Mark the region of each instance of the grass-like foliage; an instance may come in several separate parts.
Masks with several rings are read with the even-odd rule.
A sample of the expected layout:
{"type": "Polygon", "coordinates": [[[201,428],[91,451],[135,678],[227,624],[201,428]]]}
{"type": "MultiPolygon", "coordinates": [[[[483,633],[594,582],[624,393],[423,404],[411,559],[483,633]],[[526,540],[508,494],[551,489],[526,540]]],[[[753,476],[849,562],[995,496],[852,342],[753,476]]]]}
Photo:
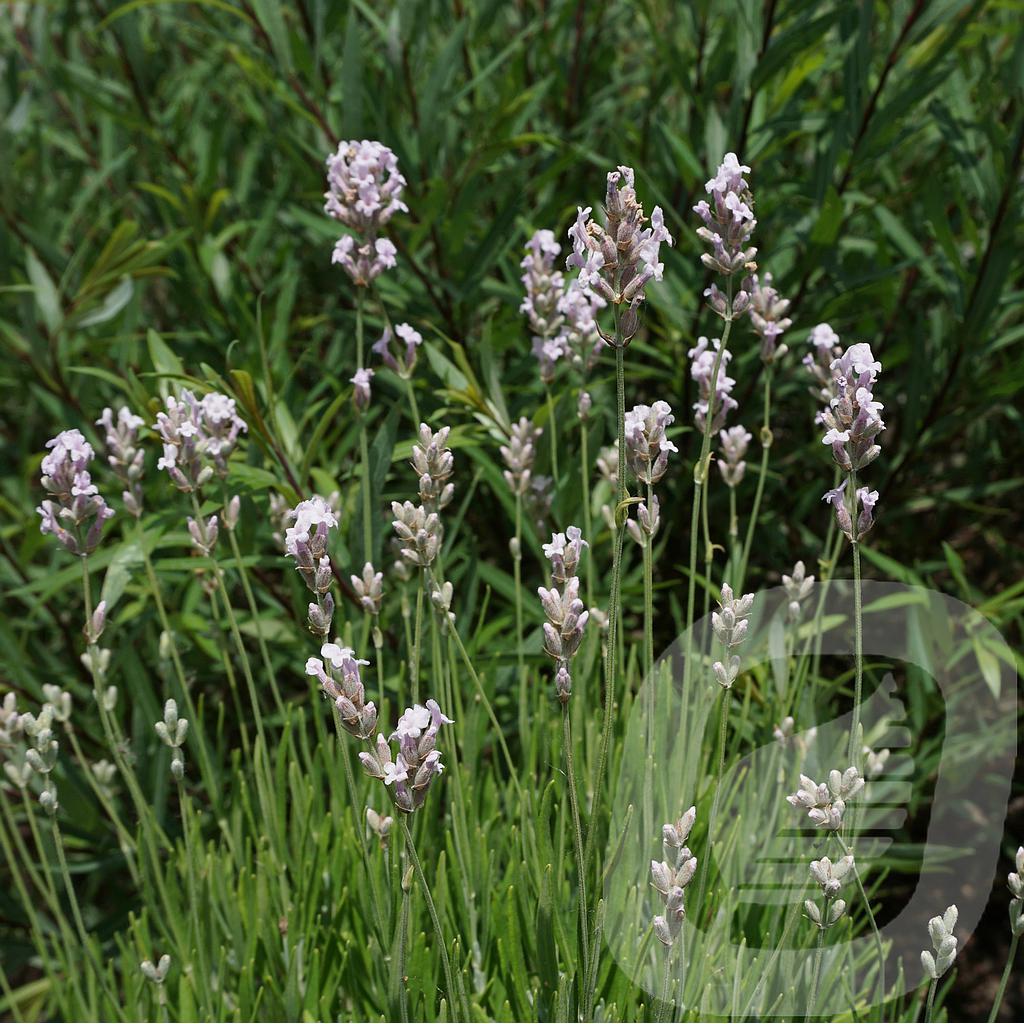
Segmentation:
{"type": "Polygon", "coordinates": [[[1020,521],[1023,100],[1020,4],[943,0],[866,4],[294,0],[8,2],[0,15],[0,444],[0,761],[0,1016],[22,1020],[407,1020],[991,1019],[1022,1005],[1012,969],[1024,920],[1024,822],[1011,819],[1024,584],[1020,521]]]}

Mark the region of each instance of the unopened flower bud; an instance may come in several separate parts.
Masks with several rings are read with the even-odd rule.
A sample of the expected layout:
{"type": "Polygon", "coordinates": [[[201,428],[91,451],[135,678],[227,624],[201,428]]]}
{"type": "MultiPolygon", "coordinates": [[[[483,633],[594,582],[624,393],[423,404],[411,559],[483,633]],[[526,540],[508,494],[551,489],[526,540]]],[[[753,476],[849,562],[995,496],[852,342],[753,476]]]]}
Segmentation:
{"type": "Polygon", "coordinates": [[[234,531],[238,521],[240,512],[240,497],[236,494],[229,499],[222,512],[222,520],[224,527],[230,531],[234,531]]]}

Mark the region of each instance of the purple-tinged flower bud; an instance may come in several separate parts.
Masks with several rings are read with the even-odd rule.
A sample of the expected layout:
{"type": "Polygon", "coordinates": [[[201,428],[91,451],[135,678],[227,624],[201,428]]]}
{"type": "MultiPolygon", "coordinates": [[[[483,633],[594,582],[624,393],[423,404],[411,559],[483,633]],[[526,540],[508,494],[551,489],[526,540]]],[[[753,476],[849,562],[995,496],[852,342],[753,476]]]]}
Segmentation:
{"type": "Polygon", "coordinates": [[[349,382],[353,385],[353,405],[357,412],[362,413],[368,408],[371,400],[371,381],[374,374],[373,369],[359,368],[349,382]]]}
{"type": "Polygon", "coordinates": [[[846,505],[844,494],[847,481],[845,478],[836,488],[828,491],[822,496],[822,500],[826,501],[833,507],[837,526],[848,539],[853,540],[853,526],[850,512],[846,505]]]}
{"type": "Polygon", "coordinates": [[[223,525],[230,531],[233,531],[237,525],[240,513],[240,497],[236,494],[230,498],[222,511],[221,517],[223,525]]]}
{"type": "Polygon", "coordinates": [[[87,641],[90,645],[95,645],[98,641],[103,633],[106,621],[106,616],[107,604],[105,600],[101,600],[94,610],[89,622],[87,623],[84,631],[87,641]]]}
{"type": "Polygon", "coordinates": [[[878,500],[878,491],[871,491],[865,486],[857,489],[856,495],[861,508],[857,522],[857,540],[862,537],[874,526],[874,509],[878,500]]]}
{"type": "Polygon", "coordinates": [[[201,554],[205,556],[211,556],[217,542],[219,530],[218,525],[218,517],[215,515],[206,520],[187,517],[188,530],[193,542],[193,547],[201,554]]]}
{"type": "Polygon", "coordinates": [[[592,408],[592,398],[589,392],[585,391],[581,391],[578,398],[577,415],[582,422],[586,422],[589,418],[590,412],[592,408]]]}
{"type": "Polygon", "coordinates": [[[379,615],[383,598],[383,573],[375,571],[373,566],[370,562],[366,562],[363,568],[361,576],[351,575],[350,580],[355,594],[365,612],[372,615],[379,615]]]}

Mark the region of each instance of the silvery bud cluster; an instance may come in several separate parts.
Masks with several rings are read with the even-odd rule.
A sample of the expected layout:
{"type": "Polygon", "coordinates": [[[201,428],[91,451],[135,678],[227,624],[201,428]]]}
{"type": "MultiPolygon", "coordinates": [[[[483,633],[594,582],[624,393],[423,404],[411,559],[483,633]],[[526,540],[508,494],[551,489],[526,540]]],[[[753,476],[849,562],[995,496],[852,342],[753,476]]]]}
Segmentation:
{"type": "Polygon", "coordinates": [[[286,514],[285,521],[293,523],[285,532],[285,552],[294,558],[296,566],[308,589],[319,595],[326,595],[330,588],[333,577],[328,549],[329,530],[338,526],[338,520],[329,503],[319,496],[315,496],[302,502],[286,514]]]}
{"type": "Polygon", "coordinates": [[[842,825],[843,817],[848,801],[864,787],[864,780],[856,767],[852,766],[844,772],[834,769],[829,773],[828,782],[819,784],[807,776],[800,774],[800,787],[796,793],[787,796],[786,800],[795,808],[806,811],[814,826],[829,831],[838,831],[842,825]]]}
{"type": "Polygon", "coordinates": [[[737,487],[743,480],[746,468],[745,458],[752,436],[744,427],[737,425],[719,432],[719,438],[721,454],[718,464],[724,483],[731,488],[737,487]]]}
{"type": "Polygon", "coordinates": [[[67,724],[71,721],[73,706],[72,695],[55,684],[43,684],[42,691],[47,705],[51,710],[53,720],[61,724],[67,724]]]}
{"type": "Polygon", "coordinates": [[[807,575],[804,563],[801,559],[795,563],[791,575],[783,574],[781,578],[784,589],[788,599],[787,610],[787,617],[790,622],[798,622],[802,616],[801,606],[813,590],[815,579],[814,575],[807,575]]]}
{"type": "MultiPolygon", "coordinates": [[[[749,167],[741,164],[734,153],[728,152],[724,157],[715,177],[706,182],[705,189],[711,201],[701,200],[693,208],[704,224],[695,232],[712,250],[701,255],[701,260],[705,266],[727,276],[752,268],[757,249],[748,245],[757,223],[753,212],[754,200],[743,174],[750,171],[749,167]]],[[[734,300],[733,311],[739,313],[741,303],[734,300]]],[[[746,295],[741,291],[736,298],[743,297],[742,306],[746,306],[746,295]]]]}
{"type": "Polygon", "coordinates": [[[649,508],[646,502],[639,503],[637,507],[636,519],[627,520],[626,527],[634,541],[642,547],[657,534],[660,527],[660,503],[656,494],[652,494],[649,508]]]}
{"type": "Polygon", "coordinates": [[[700,336],[696,346],[688,351],[688,356],[691,360],[691,377],[698,384],[699,396],[694,406],[694,421],[698,431],[703,432],[711,409],[711,433],[721,431],[729,412],[736,409],[738,404],[731,394],[736,382],[725,371],[733,355],[727,350],[721,353],[721,340],[700,336]],[[718,371],[715,375],[715,362],[718,361],[718,371]]]}
{"type": "Polygon", "coordinates": [[[862,750],[862,755],[864,759],[865,768],[864,773],[866,780],[874,779],[882,774],[890,757],[891,753],[887,747],[876,751],[865,745],[862,750]]]}
{"type": "Polygon", "coordinates": [[[571,525],[564,533],[553,534],[551,542],[543,546],[544,554],[551,561],[553,586],[549,588],[538,588],[538,595],[547,620],[543,625],[545,653],[556,661],[555,681],[557,697],[564,706],[570,698],[572,682],[570,664],[580,646],[589,615],[579,595],[580,582],[576,574],[583,549],[589,545],[582,537],[580,529],[571,525]]]}
{"type": "Polygon", "coordinates": [[[565,285],[562,273],[554,267],[561,250],[552,231],[543,229],[534,233],[526,244],[526,253],[519,266],[524,272],[521,278],[524,289],[524,298],[518,310],[526,316],[533,335],[532,350],[539,364],[541,378],[544,383],[550,383],[554,378],[557,362],[564,353],[561,331],[565,319],[560,307],[565,285]]]}
{"type": "Polygon", "coordinates": [[[408,209],[401,197],[406,181],[399,171],[397,159],[391,149],[379,142],[370,140],[340,141],[336,152],[328,156],[326,161],[328,190],[325,194],[325,212],[353,230],[356,234],[343,236],[335,245],[332,262],[341,264],[357,286],[366,286],[385,270],[395,266],[397,250],[391,240],[377,236],[394,214],[408,209]]]}
{"type": "MultiPolygon", "coordinates": [[[[625,304],[629,307],[620,322],[623,345],[629,344],[638,326],[637,307],[645,298],[645,286],[652,280],[661,281],[664,267],[660,259],[660,247],[663,242],[670,246],[675,243],[665,226],[662,208],[655,207],[648,222],[635,190],[635,176],[632,168],[620,166],[607,175],[607,189],[604,208],[606,224],[602,227],[591,216],[591,207],[578,208],[577,219],[569,231],[573,251],[567,259],[567,268],[578,270],[578,281],[582,288],[613,304],[625,304]]],[[[602,334],[607,344],[615,344],[615,339],[602,334]]]]}
{"type": "Polygon", "coordinates": [[[749,292],[750,296],[749,313],[754,331],[761,338],[761,359],[766,364],[771,364],[777,359],[781,359],[788,351],[788,345],[778,343],[782,335],[792,324],[792,320],[785,315],[789,308],[790,301],[782,298],[772,284],[772,275],[766,272],[763,276],[753,275],[749,292]]]}
{"type": "Polygon", "coordinates": [[[352,649],[333,643],[324,643],[321,648],[321,658],[308,658],[305,668],[306,674],[317,679],[324,695],[331,700],[339,720],[346,731],[360,739],[367,739],[373,735],[377,725],[377,710],[373,702],[365,700],[365,691],[360,675],[360,666],[369,665],[368,661],[356,658],[352,649]]]}
{"type": "Polygon", "coordinates": [[[205,556],[211,556],[215,548],[219,533],[218,516],[214,515],[208,519],[187,517],[187,525],[193,547],[197,552],[205,556]]]}
{"type": "Polygon", "coordinates": [[[879,496],[878,492],[862,486],[856,490],[854,499],[855,504],[852,510],[847,503],[846,488],[849,478],[844,478],[837,487],[826,492],[821,498],[833,507],[837,527],[852,542],[857,541],[870,531],[874,524],[874,512],[879,496]],[[856,525],[852,518],[856,513],[856,525]]]}
{"type": "Polygon", "coordinates": [[[719,603],[719,611],[712,613],[712,625],[715,636],[725,648],[727,657],[726,662],[716,661],[712,667],[716,680],[723,689],[730,689],[739,673],[740,661],[738,656],[731,654],[732,650],[742,644],[746,637],[749,624],[749,616],[754,600],[754,594],[747,594],[737,599],[728,583],[723,583],[719,603]]]}
{"type": "MultiPolygon", "coordinates": [[[[59,807],[56,788],[50,776],[57,762],[59,746],[54,734],[54,722],[60,720],[54,704],[44,703],[38,716],[28,713],[21,715],[20,724],[28,745],[25,755],[25,763],[19,773],[12,765],[6,765],[8,778],[22,789],[26,787],[33,771],[43,778],[43,788],[39,796],[39,802],[45,813],[51,816],[55,815],[59,807]]],[[[66,704],[70,712],[70,701],[66,704]]]]}
{"type": "Polygon", "coordinates": [[[0,704],[0,746],[10,746],[20,738],[23,728],[22,718],[17,709],[17,701],[16,694],[12,691],[8,691],[0,704]]]}
{"type": "Polygon", "coordinates": [[[1007,885],[1013,897],[1009,906],[1009,914],[1011,930],[1014,936],[1020,936],[1024,931],[1024,882],[1021,877],[1024,872],[1024,847],[1018,847],[1015,856],[1015,870],[1007,875],[1007,885]]]}
{"type": "Polygon", "coordinates": [[[613,444],[600,449],[596,463],[598,469],[604,479],[609,483],[613,490],[617,490],[618,470],[618,452],[617,445],[613,444]]]}
{"type": "Polygon", "coordinates": [[[440,751],[436,750],[436,739],[440,726],[454,722],[440,711],[437,701],[430,699],[425,704],[407,708],[389,740],[379,733],[373,752],[360,752],[358,756],[367,774],[391,787],[395,806],[403,813],[410,814],[423,805],[429,786],[443,770],[440,751]],[[391,744],[398,741],[398,753],[394,757],[391,744]]]}
{"type": "Polygon", "coordinates": [[[157,965],[155,965],[148,959],[141,962],[140,969],[143,975],[152,983],[159,986],[163,985],[171,966],[171,958],[166,953],[159,958],[157,965]]]}
{"type": "Polygon", "coordinates": [[[158,461],[158,469],[166,470],[174,485],[183,492],[190,493],[204,487],[215,475],[226,476],[229,457],[237,445],[241,433],[247,431],[247,424],[237,415],[235,401],[222,393],[209,392],[200,402],[190,390],[182,389],[179,395],[166,397],[164,411],[158,413],[154,429],[160,435],[164,453],[158,461]]]}
{"type": "Polygon", "coordinates": [[[786,747],[793,733],[795,722],[793,716],[786,715],[781,722],[775,725],[773,729],[773,737],[781,746],[786,747]]]}
{"type": "Polygon", "coordinates": [[[663,861],[651,860],[651,884],[658,894],[665,908],[664,914],[653,917],[653,926],[656,938],[666,947],[671,947],[679,936],[685,916],[685,890],[695,875],[697,863],[689,848],[685,845],[696,818],[696,809],[692,806],[678,821],[663,825],[663,861]]]}
{"type": "Polygon", "coordinates": [[[144,424],[143,419],[133,413],[125,405],[117,410],[116,417],[111,407],[106,407],[95,425],[104,429],[108,463],[124,488],[122,495],[126,510],[137,518],[142,515],[143,495],[141,483],[144,471],[144,452],[138,441],[138,431],[144,424]]]}
{"type": "Polygon", "coordinates": [[[667,468],[669,453],[679,452],[677,448],[667,437],[666,430],[675,420],[668,402],[657,401],[652,405],[637,405],[625,414],[625,437],[627,466],[638,480],[649,485],[658,482],[663,476],[667,468]]]}
{"type": "Polygon", "coordinates": [[[453,597],[453,584],[449,581],[445,581],[441,585],[432,587],[430,594],[431,603],[439,615],[442,625],[442,632],[446,629],[448,624],[453,624],[456,618],[455,613],[450,610],[453,597]]]}
{"type": "Polygon", "coordinates": [[[110,649],[96,646],[90,646],[80,656],[80,661],[90,673],[93,673],[101,679],[105,678],[110,665],[112,653],[110,649]]]}
{"type": "Polygon", "coordinates": [[[307,610],[307,625],[311,632],[322,638],[326,638],[330,633],[335,607],[333,595],[329,592],[319,597],[318,602],[309,602],[307,610]]]}
{"type": "Polygon", "coordinates": [[[367,807],[366,812],[367,825],[371,834],[376,836],[382,848],[387,848],[393,824],[393,818],[389,815],[378,814],[373,808],[367,807]]]}
{"type": "Polygon", "coordinates": [[[42,501],[36,510],[41,519],[40,530],[42,534],[51,534],[72,554],[86,556],[99,544],[104,522],[114,514],[92,482],[88,467],[94,456],[94,450],[78,429],[64,430],[45,444],[49,452],[42,458],[40,482],[51,498],[42,501]]]}
{"type": "Polygon", "coordinates": [[[114,796],[113,782],[116,777],[117,770],[115,765],[104,758],[91,764],[89,768],[99,789],[108,799],[114,796]]]}
{"type": "Polygon", "coordinates": [[[827,429],[821,441],[830,446],[835,462],[847,473],[859,471],[875,460],[881,451],[876,439],[885,426],[880,414],[883,404],[874,400],[873,387],[882,368],[881,363],[875,360],[869,345],[861,343],[850,346],[843,355],[831,362],[833,394],[825,408],[819,413],[818,422],[827,429]]]}
{"type": "Polygon", "coordinates": [[[593,403],[590,393],[582,389],[578,397],[577,412],[579,420],[585,423],[589,418],[593,403]]]}
{"type": "Polygon", "coordinates": [[[176,780],[181,781],[184,775],[185,764],[182,748],[187,737],[189,723],[187,719],[178,717],[177,702],[173,699],[169,699],[165,702],[163,719],[154,724],[154,728],[159,738],[163,744],[172,750],[171,773],[176,780]]]}
{"type": "Polygon", "coordinates": [[[826,901],[824,914],[817,904],[808,899],[803,904],[808,917],[818,928],[826,929],[839,921],[845,913],[847,906],[846,901],[837,898],[834,902],[826,901]]]}
{"type": "Polygon", "coordinates": [[[372,347],[372,351],[381,358],[385,365],[404,379],[410,379],[417,361],[418,349],[423,341],[422,335],[407,323],[399,323],[392,329],[390,324],[386,324],[382,335],[372,347]]]}
{"type": "Polygon", "coordinates": [[[366,613],[372,615],[379,615],[383,599],[383,573],[375,571],[373,565],[369,561],[364,564],[361,576],[350,575],[350,581],[354,592],[361,606],[366,613]]]}
{"type": "Polygon", "coordinates": [[[359,368],[350,380],[353,387],[353,406],[358,413],[363,413],[369,407],[372,395],[371,388],[371,382],[375,372],[368,368],[359,368]]]}
{"type": "Polygon", "coordinates": [[[834,864],[827,856],[810,863],[810,873],[826,898],[832,899],[838,895],[844,879],[854,865],[854,859],[852,855],[846,855],[834,864]]]}
{"type": "Polygon", "coordinates": [[[957,940],[953,933],[958,917],[958,908],[954,905],[950,905],[942,916],[933,917],[928,923],[928,928],[933,950],[921,952],[921,963],[927,977],[933,980],[939,980],[951,967],[957,954],[957,940]]]}
{"type": "Polygon", "coordinates": [[[454,485],[448,482],[454,471],[454,457],[447,443],[451,428],[446,425],[434,434],[426,423],[421,423],[419,430],[418,443],[413,446],[411,464],[419,479],[419,495],[421,503],[428,513],[441,512],[450,502],[454,494],[454,485]]]}
{"type": "Polygon", "coordinates": [[[511,425],[508,444],[501,446],[499,450],[507,468],[503,472],[504,479],[514,495],[524,496],[529,493],[533,478],[533,471],[537,443],[542,435],[542,430],[525,417],[521,417],[517,423],[511,425]]]}
{"type": "Polygon", "coordinates": [[[392,511],[395,518],[392,524],[398,539],[402,542],[401,555],[407,561],[422,568],[426,568],[433,564],[440,549],[441,539],[441,526],[439,517],[436,512],[428,512],[422,505],[416,506],[407,501],[403,503],[392,502],[392,511]]]}

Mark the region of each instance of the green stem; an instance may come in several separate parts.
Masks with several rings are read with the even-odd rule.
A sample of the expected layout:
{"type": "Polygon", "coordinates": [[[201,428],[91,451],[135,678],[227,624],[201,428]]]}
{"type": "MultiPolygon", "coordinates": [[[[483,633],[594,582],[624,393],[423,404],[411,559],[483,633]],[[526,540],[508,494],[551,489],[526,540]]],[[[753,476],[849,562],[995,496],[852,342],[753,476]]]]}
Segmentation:
{"type": "MultiPolygon", "coordinates": [[[[644,819],[644,835],[651,834],[653,826],[653,778],[654,738],[656,703],[656,682],[654,676],[653,607],[653,535],[644,534],[643,560],[644,608],[644,678],[646,714],[644,782],[643,795],[644,819]]],[[[647,509],[652,515],[653,501],[653,485],[647,482],[647,509]]]]}
{"type": "Polygon", "coordinates": [[[184,670],[163,600],[159,582],[145,544],[145,537],[141,522],[137,519],[137,540],[142,554],[145,571],[158,616],[162,632],[168,637],[172,663],[182,699],[187,711],[197,743],[200,767],[207,793],[215,809],[219,808],[221,799],[219,782],[214,771],[207,744],[205,731],[187,684],[184,670]]]}
{"type": "Polygon", "coordinates": [[[449,635],[453,638],[465,666],[470,675],[479,698],[495,731],[511,781],[521,801],[524,797],[514,763],[506,743],[502,728],[471,659],[465,647],[459,631],[453,622],[449,627],[449,635]]]}
{"type": "Polygon", "coordinates": [[[422,618],[424,593],[427,569],[420,569],[416,601],[414,633],[410,664],[410,678],[412,702],[415,706],[419,701],[419,689],[420,659],[422,636],[422,618]]]}
{"type": "MultiPolygon", "coordinates": [[[[880,999],[884,1003],[886,994],[886,959],[884,947],[868,896],[864,887],[856,859],[854,859],[853,868],[853,875],[869,921],[879,959],[880,999]]],[[[852,857],[852,848],[846,845],[838,833],[833,833],[844,855],[852,857]]]]}
{"type": "Polygon", "coordinates": [[[925,1024],[929,1024],[932,1018],[933,1006],[937,985],[937,979],[932,979],[929,985],[926,1002],[924,1020],[925,1024]]]}
{"type": "Polygon", "coordinates": [[[404,379],[414,427],[418,429],[421,421],[420,418],[419,410],[411,377],[405,375],[404,379]]]}
{"type": "Polygon", "coordinates": [[[360,369],[364,368],[363,356],[364,344],[363,303],[363,289],[357,286],[355,294],[356,343],[357,349],[357,358],[356,369],[360,369]]]}
{"type": "Polygon", "coordinates": [[[701,874],[696,904],[697,912],[701,919],[705,918],[704,896],[706,892],[708,876],[710,872],[715,838],[714,834],[719,810],[725,764],[729,703],[731,690],[723,689],[721,695],[718,743],[718,754],[714,794],[708,824],[706,847],[707,851],[699,870],[701,874]]]}
{"type": "MultiPolygon", "coordinates": [[[[456,993],[447,948],[442,929],[430,890],[418,856],[407,818],[403,815],[401,819],[406,845],[422,890],[435,933],[444,972],[450,1013],[454,1013],[456,1005],[456,993]]],[[[462,1008],[463,1020],[471,1020],[470,1010],[467,1002],[462,1008]]]]}
{"type": "Polygon", "coordinates": [[[855,642],[855,684],[852,722],[849,745],[849,764],[859,766],[861,750],[860,731],[861,705],[863,678],[863,628],[862,613],[861,568],[859,544],[855,538],[852,544],[854,575],[854,620],[855,642]]]}
{"type": "MultiPolygon", "coordinates": [[[[657,1020],[663,1022],[668,1021],[671,1015],[670,1001],[672,974],[672,948],[665,950],[665,961],[661,1000],[660,1005],[657,1009],[657,1020]]],[[[680,933],[680,941],[682,936],[680,933]]]]}
{"type": "Polygon", "coordinates": [[[264,668],[272,693],[276,708],[283,720],[285,713],[284,706],[277,682],[275,673],[264,636],[257,605],[234,530],[227,530],[232,554],[251,616],[264,668]]]}
{"type": "Polygon", "coordinates": [[[521,549],[522,537],[522,495],[517,491],[515,498],[515,527],[513,561],[515,601],[516,645],[519,727],[521,745],[525,750],[528,722],[528,698],[523,645],[523,606],[521,570],[522,553],[521,549]]]}
{"type": "Polygon", "coordinates": [[[1008,981],[1015,959],[1019,938],[1019,934],[1014,934],[1010,946],[1006,963],[997,992],[988,1020],[989,1024],[993,1024],[997,1017],[1003,1001],[1008,981]]]}
{"type": "MultiPolygon", "coordinates": [[[[584,532],[587,540],[593,543],[593,527],[590,488],[590,472],[588,422],[584,419],[581,423],[580,448],[580,461],[584,532]]],[[[594,605],[592,573],[588,573],[586,586],[587,602],[588,608],[594,605]]]]}
{"type": "Polygon", "coordinates": [[[754,534],[757,525],[767,472],[770,451],[773,440],[770,424],[771,410],[771,391],[773,367],[769,363],[764,369],[764,404],[763,423],[760,437],[762,448],[761,460],[757,485],[742,551],[736,585],[737,590],[741,589],[744,582],[754,534]]]}
{"type": "MultiPolygon", "coordinates": [[[[813,1017],[816,1004],[819,980],[824,951],[824,941],[825,929],[819,926],[811,985],[806,1016],[809,1019],[813,1017]]],[[[829,908],[829,902],[826,898],[825,905],[825,918],[826,920],[829,908]]]]}
{"type": "Polygon", "coordinates": [[[559,478],[558,463],[558,447],[554,400],[552,394],[550,386],[545,384],[550,432],[550,448],[552,475],[556,490],[559,478]]]}
{"type": "Polygon", "coordinates": [[[359,413],[359,430],[360,452],[363,479],[362,486],[363,542],[364,563],[373,562],[373,546],[371,476],[365,413],[359,413]]]}
{"type": "MultiPolygon", "coordinates": [[[[688,693],[692,674],[694,613],[695,609],[698,533],[702,504],[708,490],[712,426],[715,414],[715,401],[718,375],[727,349],[733,321],[731,300],[732,296],[732,277],[727,278],[727,308],[725,316],[725,327],[713,365],[710,385],[708,407],[702,433],[701,454],[693,470],[694,488],[692,502],[687,604],[687,637],[683,676],[683,694],[688,693]]],[[[710,585],[710,580],[705,578],[705,589],[710,585]]]]}
{"type": "Polygon", "coordinates": [[[573,835],[577,866],[577,879],[583,972],[583,977],[589,977],[590,956],[589,943],[589,920],[586,886],[586,866],[583,847],[583,835],[579,808],[571,729],[571,720],[568,701],[562,703],[563,731],[563,744],[566,763],[567,781],[573,825],[573,835]]]}
{"type": "Polygon", "coordinates": [[[591,814],[592,822],[587,841],[587,864],[592,854],[597,830],[598,814],[610,741],[615,690],[615,666],[617,651],[616,635],[621,584],[621,563],[624,529],[620,516],[626,493],[625,482],[626,466],[624,424],[625,408],[624,353],[616,308],[616,348],[617,442],[618,462],[616,504],[614,515],[614,543],[612,580],[608,611],[608,633],[605,660],[604,714],[597,766],[594,778],[594,794],[591,814]]]}

